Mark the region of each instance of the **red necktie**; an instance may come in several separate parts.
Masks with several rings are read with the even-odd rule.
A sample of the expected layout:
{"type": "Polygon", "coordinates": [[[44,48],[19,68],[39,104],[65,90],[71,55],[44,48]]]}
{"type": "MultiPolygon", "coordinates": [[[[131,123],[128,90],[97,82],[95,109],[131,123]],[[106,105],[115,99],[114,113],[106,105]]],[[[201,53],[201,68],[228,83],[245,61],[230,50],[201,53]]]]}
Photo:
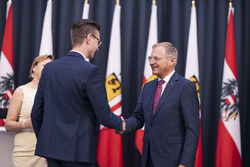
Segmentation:
{"type": "Polygon", "coordinates": [[[161,95],[162,89],[162,85],[165,81],[164,80],[160,80],[158,83],[157,87],[156,88],[154,98],[153,105],[153,109],[152,114],[154,114],[155,109],[159,101],[161,95]]]}

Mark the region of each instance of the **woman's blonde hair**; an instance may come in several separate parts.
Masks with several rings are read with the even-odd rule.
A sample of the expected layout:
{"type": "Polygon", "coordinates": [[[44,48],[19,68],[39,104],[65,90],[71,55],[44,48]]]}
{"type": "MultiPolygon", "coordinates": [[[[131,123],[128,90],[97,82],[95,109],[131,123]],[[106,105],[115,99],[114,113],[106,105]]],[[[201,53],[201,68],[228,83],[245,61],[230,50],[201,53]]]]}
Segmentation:
{"type": "Polygon", "coordinates": [[[37,57],[34,59],[30,69],[29,78],[32,79],[33,79],[33,70],[34,66],[35,66],[39,63],[43,61],[48,58],[52,60],[54,60],[54,56],[49,54],[45,54],[47,55],[42,55],[37,57]]]}

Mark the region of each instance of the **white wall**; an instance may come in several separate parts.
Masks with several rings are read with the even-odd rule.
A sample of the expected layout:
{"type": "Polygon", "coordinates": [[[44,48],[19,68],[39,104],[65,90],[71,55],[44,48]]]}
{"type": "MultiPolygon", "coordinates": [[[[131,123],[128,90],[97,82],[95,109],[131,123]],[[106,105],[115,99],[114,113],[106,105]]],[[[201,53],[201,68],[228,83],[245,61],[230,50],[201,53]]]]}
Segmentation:
{"type": "Polygon", "coordinates": [[[11,132],[6,132],[1,129],[0,132],[0,167],[12,167],[12,155],[14,144],[14,137],[15,133],[11,132]]]}

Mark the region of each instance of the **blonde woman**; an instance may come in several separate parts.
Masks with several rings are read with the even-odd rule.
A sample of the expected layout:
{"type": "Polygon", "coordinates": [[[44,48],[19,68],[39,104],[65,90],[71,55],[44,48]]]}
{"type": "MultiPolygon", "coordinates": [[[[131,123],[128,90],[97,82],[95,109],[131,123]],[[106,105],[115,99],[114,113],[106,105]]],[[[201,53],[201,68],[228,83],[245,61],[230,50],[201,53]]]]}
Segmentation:
{"type": "Polygon", "coordinates": [[[43,158],[34,155],[35,148],[36,144],[36,137],[31,122],[30,115],[38,85],[41,75],[41,73],[45,65],[50,62],[54,59],[54,55],[42,55],[35,58],[33,62],[31,67],[29,76],[32,80],[32,81],[24,85],[18,87],[15,91],[11,100],[8,111],[5,128],[8,131],[16,132],[14,143],[14,149],[12,158],[14,167],[43,167],[47,166],[46,160],[43,158]]]}

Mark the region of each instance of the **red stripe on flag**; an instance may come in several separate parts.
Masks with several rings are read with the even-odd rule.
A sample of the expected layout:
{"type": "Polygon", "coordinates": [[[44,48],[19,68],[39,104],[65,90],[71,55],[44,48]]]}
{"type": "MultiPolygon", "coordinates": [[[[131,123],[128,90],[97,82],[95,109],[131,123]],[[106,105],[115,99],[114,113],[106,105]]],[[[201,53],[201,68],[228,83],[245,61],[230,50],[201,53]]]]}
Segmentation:
{"type": "Polygon", "coordinates": [[[120,102],[122,101],[119,102],[113,106],[111,108],[112,113],[113,112],[119,108],[120,108],[122,103],[120,102]]]}
{"type": "Polygon", "coordinates": [[[234,95],[232,94],[230,95],[234,103],[236,100],[236,99],[234,95]]]}
{"type": "Polygon", "coordinates": [[[232,94],[230,95],[226,98],[226,103],[227,105],[231,105],[231,104],[235,103],[236,99],[234,95],[232,94]]]}
{"type": "Polygon", "coordinates": [[[120,135],[116,135],[114,130],[112,129],[107,129],[109,130],[101,131],[100,130],[99,137],[98,147],[97,156],[97,160],[100,167],[122,167],[123,162],[122,160],[123,158],[122,151],[119,150],[122,150],[122,136],[120,135]]]}
{"type": "Polygon", "coordinates": [[[4,97],[8,100],[12,98],[13,93],[12,89],[8,90],[4,95],[4,97]]]}
{"type": "Polygon", "coordinates": [[[228,65],[234,75],[236,79],[237,80],[238,80],[237,77],[236,59],[236,55],[235,40],[234,29],[233,14],[232,10],[231,9],[227,30],[226,43],[225,54],[225,58],[228,65]]]}
{"type": "Polygon", "coordinates": [[[218,130],[217,144],[216,155],[216,167],[240,167],[242,166],[241,161],[241,157],[236,145],[234,141],[224,125],[220,118],[218,130]]]}
{"type": "Polygon", "coordinates": [[[143,143],[144,130],[140,129],[136,131],[135,144],[137,148],[141,155],[142,155],[143,143]]]}
{"type": "Polygon", "coordinates": [[[201,122],[201,118],[200,121],[200,133],[198,146],[196,154],[195,167],[202,167],[202,137],[201,122]]]}
{"type": "Polygon", "coordinates": [[[225,101],[227,105],[230,105],[231,104],[229,99],[227,98],[225,101]]]}
{"type": "Polygon", "coordinates": [[[3,119],[0,119],[0,126],[5,126],[5,121],[4,123],[3,119]]]}
{"type": "Polygon", "coordinates": [[[4,35],[3,42],[2,51],[4,54],[9,63],[12,67],[13,70],[13,26],[12,21],[13,23],[12,18],[12,5],[10,5],[9,10],[8,16],[6,22],[4,35]]]}
{"type": "Polygon", "coordinates": [[[143,86],[145,84],[147,80],[144,74],[143,79],[143,86]]]}

